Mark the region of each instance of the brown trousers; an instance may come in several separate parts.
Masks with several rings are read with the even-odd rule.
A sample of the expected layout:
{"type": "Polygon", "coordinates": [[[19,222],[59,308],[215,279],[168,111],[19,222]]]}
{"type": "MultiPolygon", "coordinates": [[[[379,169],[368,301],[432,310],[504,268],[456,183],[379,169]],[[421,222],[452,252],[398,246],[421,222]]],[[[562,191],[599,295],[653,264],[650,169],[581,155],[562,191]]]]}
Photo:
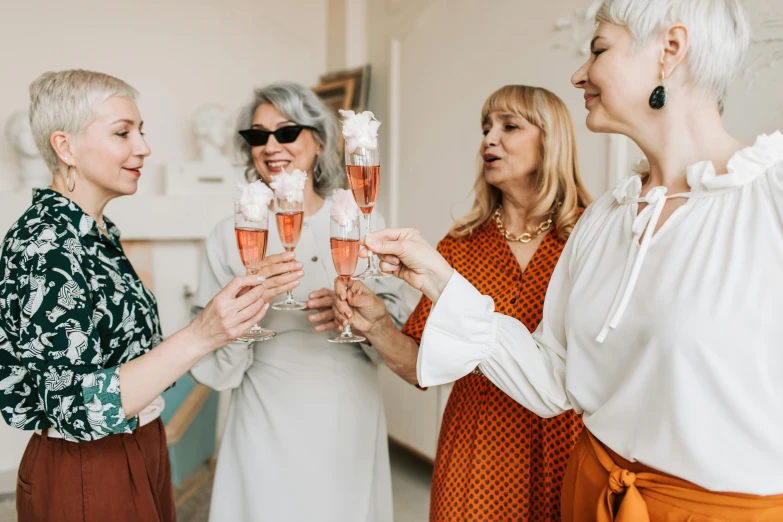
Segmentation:
{"type": "Polygon", "coordinates": [[[712,492],[686,481],[660,472],[644,465],[626,460],[604,445],[585,429],[573,450],[564,479],[561,502],[563,522],[762,522],[783,521],[783,495],[767,496],[712,492]]]}
{"type": "Polygon", "coordinates": [[[159,418],[129,434],[116,434],[93,441],[76,443],[48,437],[46,431],[32,436],[23,456],[18,475],[16,499],[19,522],[172,522],[176,519],[172,490],[169,461],[164,426],[159,418]]]}

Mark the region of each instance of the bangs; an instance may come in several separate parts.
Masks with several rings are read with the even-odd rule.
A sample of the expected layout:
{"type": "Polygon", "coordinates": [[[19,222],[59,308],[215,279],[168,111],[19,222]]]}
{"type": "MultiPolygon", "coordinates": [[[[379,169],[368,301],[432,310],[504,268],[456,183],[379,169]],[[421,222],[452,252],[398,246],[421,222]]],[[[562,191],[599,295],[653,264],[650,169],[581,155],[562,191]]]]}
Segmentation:
{"type": "Polygon", "coordinates": [[[533,106],[532,99],[534,95],[529,88],[524,86],[510,85],[502,88],[491,95],[485,102],[482,108],[481,115],[481,124],[484,125],[487,121],[491,113],[496,112],[513,114],[524,118],[534,125],[539,126],[538,122],[530,108],[533,106]]]}

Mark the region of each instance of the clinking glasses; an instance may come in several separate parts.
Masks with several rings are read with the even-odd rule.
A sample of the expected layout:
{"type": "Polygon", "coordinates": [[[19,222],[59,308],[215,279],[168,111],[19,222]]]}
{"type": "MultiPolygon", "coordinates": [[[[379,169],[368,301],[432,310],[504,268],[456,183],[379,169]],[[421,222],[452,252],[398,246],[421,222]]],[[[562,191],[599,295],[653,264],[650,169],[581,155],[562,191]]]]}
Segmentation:
{"type": "Polygon", "coordinates": [[[287,144],[296,141],[302,130],[306,129],[315,130],[314,127],[302,125],[293,125],[280,128],[274,131],[269,131],[258,129],[254,129],[240,130],[239,133],[251,147],[259,146],[263,146],[267,144],[270,135],[274,135],[277,142],[281,144],[287,144]]]}

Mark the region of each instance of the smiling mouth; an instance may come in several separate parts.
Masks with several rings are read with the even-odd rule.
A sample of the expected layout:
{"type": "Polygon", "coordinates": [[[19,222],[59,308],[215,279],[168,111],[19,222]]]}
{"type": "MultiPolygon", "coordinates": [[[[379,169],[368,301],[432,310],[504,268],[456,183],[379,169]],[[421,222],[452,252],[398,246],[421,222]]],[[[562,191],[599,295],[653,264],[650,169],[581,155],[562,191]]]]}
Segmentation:
{"type": "Polygon", "coordinates": [[[265,163],[270,170],[277,169],[281,169],[286,167],[286,166],[291,162],[287,160],[280,160],[276,161],[266,161],[265,163]]]}
{"type": "Polygon", "coordinates": [[[141,167],[139,168],[134,169],[132,168],[124,168],[124,170],[126,170],[139,177],[141,176],[141,167]]]}
{"type": "Polygon", "coordinates": [[[599,97],[598,93],[594,95],[590,95],[585,97],[585,104],[586,104],[595,99],[599,97]]]}

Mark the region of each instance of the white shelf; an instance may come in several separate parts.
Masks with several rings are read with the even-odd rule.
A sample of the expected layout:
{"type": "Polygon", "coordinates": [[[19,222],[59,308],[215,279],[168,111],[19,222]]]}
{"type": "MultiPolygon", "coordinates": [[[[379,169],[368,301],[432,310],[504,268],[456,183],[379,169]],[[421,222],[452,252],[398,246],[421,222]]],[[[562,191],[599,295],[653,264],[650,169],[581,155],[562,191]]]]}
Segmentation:
{"type": "MultiPolygon", "coordinates": [[[[227,194],[205,195],[159,195],[141,194],[118,198],[107,205],[106,214],[120,229],[123,240],[148,240],[152,241],[173,240],[201,240],[207,237],[219,220],[232,215],[233,209],[232,197],[227,194]]],[[[2,193],[0,197],[0,236],[4,236],[6,232],[31,204],[31,196],[26,193],[2,193]]]]}

